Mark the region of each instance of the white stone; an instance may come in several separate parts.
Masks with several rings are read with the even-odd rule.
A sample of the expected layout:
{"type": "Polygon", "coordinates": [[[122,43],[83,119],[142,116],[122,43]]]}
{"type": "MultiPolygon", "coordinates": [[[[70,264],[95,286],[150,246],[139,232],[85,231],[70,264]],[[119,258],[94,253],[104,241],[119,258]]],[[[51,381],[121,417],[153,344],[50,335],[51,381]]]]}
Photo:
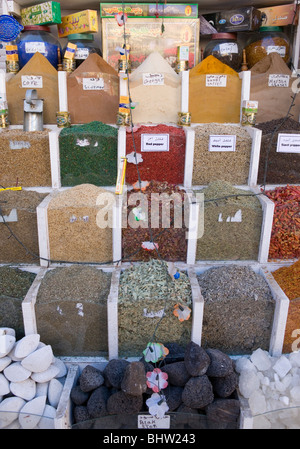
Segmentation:
{"type": "Polygon", "coordinates": [[[41,429],[53,429],[55,428],[54,419],[56,416],[56,410],[53,406],[46,404],[44,411],[43,416],[39,422],[38,424],[38,428],[41,429]]]}
{"type": "Polygon", "coordinates": [[[260,348],[258,348],[258,349],[254,351],[250,357],[251,361],[256,366],[259,371],[264,371],[268,370],[271,366],[272,364],[267,351],[265,351],[260,348]]]}
{"type": "Polygon", "coordinates": [[[265,413],[267,411],[267,407],[266,400],[262,392],[258,390],[252,392],[248,400],[249,404],[249,406],[253,415],[257,415],[265,413]]]}
{"type": "Polygon", "coordinates": [[[38,334],[30,334],[17,341],[14,349],[14,353],[15,357],[20,358],[24,358],[26,357],[34,351],[36,350],[40,341],[40,335],[38,334]]]}
{"type": "Polygon", "coordinates": [[[268,377],[264,376],[265,377],[261,380],[261,384],[265,386],[269,386],[270,384],[270,379],[268,377]]]}
{"type": "Polygon", "coordinates": [[[50,345],[47,345],[39,349],[38,349],[30,354],[21,361],[22,366],[34,373],[39,373],[47,370],[51,364],[53,360],[53,353],[52,349],[50,345]]]}
{"type": "Polygon", "coordinates": [[[235,363],[235,369],[237,373],[241,373],[244,370],[252,370],[256,372],[257,371],[255,366],[248,357],[241,357],[237,359],[235,363]]]}
{"type": "Polygon", "coordinates": [[[252,393],[253,392],[259,389],[260,385],[260,383],[259,379],[254,371],[247,370],[240,372],[239,381],[239,388],[240,392],[245,398],[249,398],[252,393]]]}
{"type": "Polygon", "coordinates": [[[21,361],[22,359],[23,358],[18,358],[16,357],[14,351],[15,353],[15,344],[12,349],[8,354],[8,355],[12,360],[13,361],[21,361]]]}
{"type": "Polygon", "coordinates": [[[38,373],[32,373],[31,377],[35,382],[42,383],[47,382],[54,378],[58,373],[59,372],[59,368],[51,364],[49,368],[46,370],[42,372],[38,373]]]}
{"type": "Polygon", "coordinates": [[[3,372],[6,378],[11,382],[21,382],[29,378],[32,372],[28,370],[21,365],[21,362],[12,362],[3,372]]]}
{"type": "Polygon", "coordinates": [[[19,422],[23,430],[24,429],[31,429],[35,428],[38,424],[43,414],[45,408],[46,402],[46,396],[40,396],[26,403],[20,411],[19,416],[19,422]]]}
{"type": "Polygon", "coordinates": [[[67,367],[63,361],[62,360],[55,357],[54,356],[54,360],[52,364],[59,368],[59,373],[54,377],[59,378],[60,378],[66,375],[67,373],[67,367]]]}
{"type": "Polygon", "coordinates": [[[291,363],[293,367],[300,367],[300,351],[296,351],[298,352],[294,352],[289,355],[289,360],[291,363]]]}
{"type": "Polygon", "coordinates": [[[0,372],[1,372],[10,364],[12,360],[9,356],[5,356],[5,357],[0,358],[0,372]]]}
{"type": "Polygon", "coordinates": [[[0,330],[0,336],[3,335],[10,335],[16,337],[16,334],[14,329],[12,328],[5,327],[1,327],[0,330]]]}
{"type": "Polygon", "coordinates": [[[63,389],[63,386],[61,382],[55,378],[52,378],[49,383],[48,396],[48,400],[50,405],[56,408],[57,408],[63,389]]]}
{"type": "Polygon", "coordinates": [[[28,378],[22,382],[11,382],[10,385],[10,389],[12,393],[16,396],[20,397],[27,401],[31,400],[35,397],[36,393],[36,384],[32,379],[28,378]]]}
{"type": "Polygon", "coordinates": [[[3,396],[8,394],[9,392],[10,394],[10,389],[9,382],[5,376],[1,373],[0,374],[0,396],[3,396]]]}
{"type": "Polygon", "coordinates": [[[49,381],[42,383],[36,383],[36,396],[47,396],[48,394],[49,381]]]}
{"type": "Polygon", "coordinates": [[[300,404],[300,385],[294,387],[290,390],[290,394],[291,398],[295,403],[300,404]]]}
{"type": "Polygon", "coordinates": [[[5,430],[6,429],[14,430],[22,428],[21,427],[18,419],[15,420],[7,426],[3,429],[5,430]]]}
{"type": "Polygon", "coordinates": [[[288,406],[290,402],[289,397],[287,396],[282,396],[278,399],[285,405],[288,406]]]}
{"type": "Polygon", "coordinates": [[[19,412],[26,403],[26,401],[21,398],[17,397],[11,397],[4,399],[0,404],[0,429],[6,427],[10,424],[15,420],[18,419],[19,412]]]}
{"type": "Polygon", "coordinates": [[[265,416],[261,415],[259,416],[255,416],[253,419],[253,429],[271,429],[272,427],[271,423],[265,416]]]}
{"type": "Polygon", "coordinates": [[[284,355],[282,355],[273,366],[273,370],[282,378],[286,376],[289,371],[291,370],[292,366],[290,362],[286,356],[284,355]]]}
{"type": "Polygon", "coordinates": [[[13,336],[9,334],[5,334],[4,332],[4,334],[0,336],[0,357],[2,357],[7,356],[7,355],[12,349],[16,341],[16,338],[13,336]]]}

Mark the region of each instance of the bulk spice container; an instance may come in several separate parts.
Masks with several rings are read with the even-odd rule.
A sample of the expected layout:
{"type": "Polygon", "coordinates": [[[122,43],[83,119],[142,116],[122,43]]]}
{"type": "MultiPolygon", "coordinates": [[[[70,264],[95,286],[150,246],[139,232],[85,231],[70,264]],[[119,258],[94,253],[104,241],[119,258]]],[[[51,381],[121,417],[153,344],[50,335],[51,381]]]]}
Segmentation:
{"type": "Polygon", "coordinates": [[[283,32],[281,27],[261,27],[258,33],[254,33],[250,38],[248,42],[245,47],[246,57],[247,63],[249,68],[253,67],[257,62],[261,60],[272,52],[276,52],[280,54],[284,61],[287,63],[289,62],[290,52],[290,43],[288,38],[283,32]]]}
{"type": "Polygon", "coordinates": [[[203,57],[205,58],[211,55],[213,56],[236,71],[240,71],[239,70],[241,66],[243,57],[241,45],[237,41],[237,37],[236,33],[216,33],[211,36],[211,41],[207,45],[204,50],[203,57]]]}
{"type": "Polygon", "coordinates": [[[61,52],[61,46],[58,40],[51,34],[51,30],[49,26],[41,25],[33,25],[31,26],[25,26],[23,31],[20,36],[16,42],[18,47],[19,61],[20,68],[22,68],[31,58],[36,52],[43,54],[53,66],[57,69],[58,63],[58,48],[61,52]]]}
{"type": "MultiPolygon", "coordinates": [[[[83,34],[75,33],[77,34],[72,34],[68,36],[68,41],[76,45],[77,47],[75,54],[75,58],[76,68],[92,53],[96,53],[102,56],[100,49],[94,44],[94,34],[83,34]]],[[[67,45],[63,50],[63,55],[64,55],[67,45]]]]}

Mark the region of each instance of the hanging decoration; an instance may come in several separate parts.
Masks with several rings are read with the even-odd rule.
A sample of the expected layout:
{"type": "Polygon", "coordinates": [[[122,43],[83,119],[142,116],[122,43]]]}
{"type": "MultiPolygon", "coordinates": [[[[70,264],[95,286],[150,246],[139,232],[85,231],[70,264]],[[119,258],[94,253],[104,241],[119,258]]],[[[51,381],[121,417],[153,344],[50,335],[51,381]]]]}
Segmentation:
{"type": "Polygon", "coordinates": [[[167,378],[168,380],[168,374],[164,372],[163,372],[158,368],[153,369],[155,370],[146,373],[147,381],[147,385],[154,393],[158,393],[160,390],[165,389],[168,385],[167,378]]]}
{"type": "Polygon", "coordinates": [[[148,251],[150,251],[157,250],[159,247],[160,246],[156,243],[148,241],[144,241],[143,243],[142,241],[142,248],[148,251]]]}
{"type": "Polygon", "coordinates": [[[149,412],[152,416],[154,416],[159,419],[162,419],[165,415],[165,414],[169,409],[165,398],[164,395],[160,395],[159,393],[153,393],[150,398],[146,400],[146,405],[148,406],[149,412]]]}
{"type": "Polygon", "coordinates": [[[163,344],[159,343],[148,342],[146,349],[143,352],[144,358],[146,362],[150,362],[155,363],[160,360],[161,360],[169,354],[169,350],[163,344]]]}
{"type": "Polygon", "coordinates": [[[178,317],[179,321],[182,322],[190,319],[191,310],[188,306],[180,304],[176,304],[174,307],[174,311],[173,312],[174,316],[178,317]]]}
{"type": "Polygon", "coordinates": [[[127,14],[122,12],[119,12],[119,13],[115,15],[115,18],[119,26],[123,26],[126,23],[127,19],[127,14]]]}

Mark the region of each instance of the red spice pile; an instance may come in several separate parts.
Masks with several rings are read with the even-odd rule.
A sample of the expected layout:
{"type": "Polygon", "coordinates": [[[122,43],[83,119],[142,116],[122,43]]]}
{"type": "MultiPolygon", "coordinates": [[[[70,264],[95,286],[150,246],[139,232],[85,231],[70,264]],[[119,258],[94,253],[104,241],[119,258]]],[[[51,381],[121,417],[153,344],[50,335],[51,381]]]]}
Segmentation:
{"type": "Polygon", "coordinates": [[[269,259],[295,259],[300,257],[300,186],[294,186],[288,185],[285,187],[278,187],[273,190],[267,191],[265,193],[275,204],[274,216],[269,253],[269,259]]]}
{"type": "MultiPolygon", "coordinates": [[[[133,132],[129,128],[126,137],[126,153],[127,155],[135,151],[142,156],[143,162],[139,163],[138,167],[140,175],[142,181],[153,181],[167,182],[171,184],[183,184],[184,180],[185,155],[186,145],[186,140],[185,131],[181,128],[161,124],[156,126],[142,126],[133,132]],[[157,152],[141,152],[141,134],[169,134],[169,151],[157,152]]],[[[136,164],[128,162],[126,172],[126,184],[134,184],[138,179],[137,169],[136,164]]]]}
{"type": "Polygon", "coordinates": [[[186,237],[187,229],[185,225],[186,218],[184,215],[184,207],[185,191],[181,190],[178,186],[154,181],[151,181],[147,187],[141,192],[147,196],[148,218],[147,227],[140,227],[134,228],[130,226],[129,214],[140,204],[135,204],[135,197],[130,198],[139,190],[133,190],[128,193],[127,199],[126,210],[124,216],[127,216],[127,227],[122,229],[122,256],[124,261],[148,261],[151,259],[157,259],[161,258],[168,261],[186,261],[187,253],[187,242],[186,237]],[[169,195],[178,194],[181,196],[181,204],[170,202],[170,227],[166,228],[162,226],[162,204],[159,205],[159,227],[155,228],[151,226],[151,210],[154,210],[157,199],[151,195],[152,193],[165,194],[169,195]],[[158,244],[158,251],[154,249],[150,251],[142,248],[142,242],[152,242],[158,244]],[[178,212],[182,215],[182,227],[178,228],[174,226],[174,220],[178,212]],[[149,231],[148,223],[150,227],[149,231]]]}

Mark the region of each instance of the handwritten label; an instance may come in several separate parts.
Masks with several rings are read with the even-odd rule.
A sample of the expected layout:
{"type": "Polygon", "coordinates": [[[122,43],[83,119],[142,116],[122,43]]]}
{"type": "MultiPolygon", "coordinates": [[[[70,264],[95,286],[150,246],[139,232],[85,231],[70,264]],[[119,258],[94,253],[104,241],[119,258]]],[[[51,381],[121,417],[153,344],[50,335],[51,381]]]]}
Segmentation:
{"type": "Polygon", "coordinates": [[[296,134],[278,134],[277,147],[277,152],[286,153],[300,153],[300,135],[296,134]]]}
{"type": "Polygon", "coordinates": [[[24,141],[9,141],[10,149],[12,150],[27,149],[31,148],[31,146],[30,142],[24,141]]]}
{"type": "Polygon", "coordinates": [[[17,209],[12,209],[9,215],[6,215],[0,216],[0,223],[17,222],[18,222],[18,216],[17,209]]]}
{"type": "Polygon", "coordinates": [[[162,418],[157,418],[153,416],[149,415],[138,415],[138,428],[143,429],[170,429],[170,417],[169,415],[165,416],[162,418]]]}
{"type": "Polygon", "coordinates": [[[210,135],[209,140],[209,151],[212,152],[234,152],[236,149],[236,135],[210,135]]]}
{"type": "Polygon", "coordinates": [[[271,74],[269,75],[268,86],[271,87],[289,87],[290,80],[290,76],[289,75],[277,74],[271,74]]]}
{"type": "Polygon", "coordinates": [[[43,88],[43,77],[41,76],[27,75],[23,75],[21,78],[22,88],[35,88],[33,89],[39,88],[43,88]]]}
{"type": "Polygon", "coordinates": [[[152,311],[148,312],[146,307],[143,311],[143,316],[149,318],[153,318],[157,317],[162,318],[165,314],[164,309],[162,309],[156,312],[152,311]]]}
{"type": "Polygon", "coordinates": [[[104,79],[102,78],[83,78],[83,90],[104,90],[104,79]]]}
{"type": "Polygon", "coordinates": [[[224,43],[219,45],[219,50],[221,55],[224,56],[224,55],[238,53],[238,45],[235,43],[224,43]]]}
{"type": "Polygon", "coordinates": [[[165,151],[165,152],[169,151],[169,134],[142,134],[141,137],[141,150],[142,152],[146,152],[165,151]]]}
{"type": "Polygon", "coordinates": [[[273,52],[279,53],[281,57],[285,57],[286,53],[286,47],[284,46],[267,46],[267,53],[268,55],[273,52]]]}
{"type": "Polygon", "coordinates": [[[206,75],[206,87],[226,87],[227,85],[227,75],[206,75]]]}
{"type": "Polygon", "coordinates": [[[25,52],[28,54],[39,52],[40,53],[46,53],[46,49],[45,44],[44,42],[26,42],[25,45],[25,52]]]}
{"type": "Polygon", "coordinates": [[[75,59],[86,60],[89,55],[89,49],[87,48],[77,48],[76,52],[75,53],[75,59]]]}
{"type": "Polygon", "coordinates": [[[153,86],[164,85],[164,74],[160,73],[143,73],[143,85],[146,86],[153,86]]]}

